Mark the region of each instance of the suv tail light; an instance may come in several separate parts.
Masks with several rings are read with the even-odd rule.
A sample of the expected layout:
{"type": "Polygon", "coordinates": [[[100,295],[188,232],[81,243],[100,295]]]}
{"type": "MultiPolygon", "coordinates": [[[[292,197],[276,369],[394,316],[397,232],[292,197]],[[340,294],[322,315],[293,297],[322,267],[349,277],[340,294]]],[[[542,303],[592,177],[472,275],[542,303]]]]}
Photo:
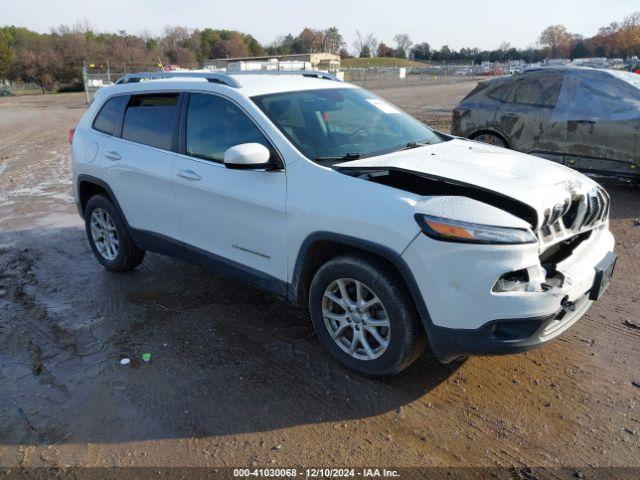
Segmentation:
{"type": "Polygon", "coordinates": [[[453,110],[451,132],[454,135],[461,135],[461,119],[471,111],[468,108],[460,107],[455,107],[453,110]]]}
{"type": "Polygon", "coordinates": [[[73,128],[69,130],[68,139],[69,143],[72,144],[75,132],[75,128],[73,128]]]}
{"type": "Polygon", "coordinates": [[[453,122],[454,122],[458,121],[468,113],[471,111],[467,108],[461,107],[457,107],[453,109],[453,122]]]}

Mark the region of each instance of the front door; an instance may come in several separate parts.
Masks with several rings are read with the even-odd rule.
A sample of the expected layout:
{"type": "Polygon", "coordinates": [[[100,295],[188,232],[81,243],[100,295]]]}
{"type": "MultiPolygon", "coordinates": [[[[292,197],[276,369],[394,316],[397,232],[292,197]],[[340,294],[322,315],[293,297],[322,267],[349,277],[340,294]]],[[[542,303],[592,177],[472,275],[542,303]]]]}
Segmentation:
{"type": "Polygon", "coordinates": [[[568,72],[564,96],[567,103],[567,136],[566,161],[567,165],[586,171],[597,172],[626,176],[640,174],[640,90],[604,72],[592,71],[568,72]]]}
{"type": "Polygon", "coordinates": [[[284,170],[267,171],[261,170],[235,170],[225,167],[223,162],[224,152],[230,147],[245,143],[262,143],[277,155],[267,138],[242,109],[226,98],[212,94],[190,93],[185,104],[184,143],[173,167],[174,188],[185,243],[200,261],[208,259],[231,272],[239,274],[249,281],[282,294],[286,280],[285,214],[286,180],[284,170]]]}

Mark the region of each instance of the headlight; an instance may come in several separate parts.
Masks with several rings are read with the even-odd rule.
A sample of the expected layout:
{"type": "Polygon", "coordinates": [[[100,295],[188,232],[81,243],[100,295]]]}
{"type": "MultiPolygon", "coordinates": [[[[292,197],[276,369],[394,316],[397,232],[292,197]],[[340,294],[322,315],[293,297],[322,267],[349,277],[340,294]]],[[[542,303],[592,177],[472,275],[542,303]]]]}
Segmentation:
{"type": "Polygon", "coordinates": [[[425,234],[432,238],[439,240],[456,242],[486,244],[519,244],[534,243],[538,240],[529,229],[510,228],[456,221],[440,217],[431,216],[422,214],[416,214],[415,218],[425,234]]]}

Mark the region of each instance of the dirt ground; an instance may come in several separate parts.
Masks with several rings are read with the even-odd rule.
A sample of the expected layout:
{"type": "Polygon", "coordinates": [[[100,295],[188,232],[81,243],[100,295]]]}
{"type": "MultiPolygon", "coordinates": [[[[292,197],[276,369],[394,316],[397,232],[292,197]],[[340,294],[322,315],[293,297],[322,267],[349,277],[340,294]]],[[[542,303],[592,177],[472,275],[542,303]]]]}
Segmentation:
{"type": "MultiPolygon", "coordinates": [[[[426,355],[398,377],[384,381],[367,380],[343,368],[323,350],[304,311],[249,286],[161,256],[149,254],[137,272],[116,275],[103,270],[91,254],[71,195],[70,162],[67,134],[86,109],[79,93],[0,99],[0,466],[57,468],[81,466],[390,467],[426,466],[469,467],[567,467],[574,468],[640,466],[640,191],[624,185],[606,184],[612,198],[611,227],[617,239],[618,271],[608,292],[573,328],[556,341],[529,353],[503,357],[480,357],[444,366],[426,355]],[[152,353],[149,365],[139,361],[143,352],[152,353]],[[123,356],[134,360],[129,367],[119,365],[123,356]]],[[[450,110],[474,83],[384,89],[377,92],[422,119],[446,130],[450,110]]]]}

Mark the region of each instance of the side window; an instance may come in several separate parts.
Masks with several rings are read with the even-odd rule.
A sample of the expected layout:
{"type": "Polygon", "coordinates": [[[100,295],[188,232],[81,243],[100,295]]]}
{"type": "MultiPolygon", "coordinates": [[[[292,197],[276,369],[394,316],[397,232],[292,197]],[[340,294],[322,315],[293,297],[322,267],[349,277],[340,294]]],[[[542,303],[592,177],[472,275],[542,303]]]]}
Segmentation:
{"type": "Polygon", "coordinates": [[[555,107],[562,86],[563,76],[562,72],[546,72],[525,74],[517,80],[514,93],[511,96],[509,100],[515,103],[544,107],[555,107]]]}
{"type": "Polygon", "coordinates": [[[178,94],[152,94],[148,95],[138,95],[132,96],[124,116],[122,138],[147,145],[168,150],[171,149],[178,98],[178,94]]]}
{"type": "Polygon", "coordinates": [[[504,102],[507,101],[507,98],[513,87],[513,81],[507,81],[502,83],[491,89],[487,92],[487,96],[492,99],[504,102]]]}
{"type": "Polygon", "coordinates": [[[188,155],[215,161],[222,162],[226,150],[234,146],[245,143],[258,143],[262,144],[271,150],[271,145],[263,134],[244,112],[231,102],[215,95],[191,93],[187,113],[186,138],[186,151],[188,155]]]}
{"type": "Polygon", "coordinates": [[[129,98],[128,95],[124,95],[111,98],[104,104],[98,114],[95,118],[93,124],[94,129],[106,134],[113,135],[116,133],[115,131],[119,124],[123,112],[129,98]]]}
{"type": "Polygon", "coordinates": [[[571,111],[572,115],[577,118],[586,117],[593,119],[606,118],[610,120],[620,120],[637,118],[637,112],[640,107],[640,96],[633,97],[633,88],[626,88],[627,85],[608,75],[595,75],[586,72],[579,75],[575,75],[574,86],[575,91],[573,105],[571,111]]]}

